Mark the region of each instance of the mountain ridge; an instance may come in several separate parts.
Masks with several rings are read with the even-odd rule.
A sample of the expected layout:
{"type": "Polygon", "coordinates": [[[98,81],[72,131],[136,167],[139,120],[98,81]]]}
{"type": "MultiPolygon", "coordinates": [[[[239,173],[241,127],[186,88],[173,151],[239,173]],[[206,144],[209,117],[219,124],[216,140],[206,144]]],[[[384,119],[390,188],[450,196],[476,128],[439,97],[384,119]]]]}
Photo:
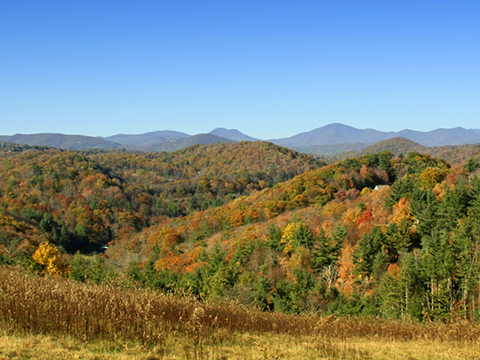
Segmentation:
{"type": "Polygon", "coordinates": [[[152,145],[172,140],[176,140],[189,137],[191,135],[184,133],[175,131],[167,130],[159,131],[149,132],[142,134],[135,135],[125,134],[119,134],[107,137],[103,137],[104,140],[111,141],[125,145],[152,145]]]}
{"type": "MultiPolygon", "coordinates": [[[[359,129],[339,123],[334,123],[285,138],[266,140],[272,143],[299,151],[326,156],[333,156],[346,151],[359,151],[378,142],[399,137],[410,140],[422,146],[428,147],[462,145],[480,143],[480,129],[468,129],[457,127],[449,129],[441,128],[425,132],[406,129],[396,132],[386,132],[373,129],[359,129]]],[[[192,135],[170,130],[157,131],[134,135],[126,134],[119,134],[107,137],[96,137],[80,135],[68,135],[55,133],[25,134],[16,134],[12,136],[0,136],[0,141],[37,146],[48,146],[74,150],[101,149],[105,150],[121,148],[134,151],[176,151],[195,144],[208,144],[216,142],[263,141],[249,136],[235,129],[217,128],[208,133],[192,135]]]]}

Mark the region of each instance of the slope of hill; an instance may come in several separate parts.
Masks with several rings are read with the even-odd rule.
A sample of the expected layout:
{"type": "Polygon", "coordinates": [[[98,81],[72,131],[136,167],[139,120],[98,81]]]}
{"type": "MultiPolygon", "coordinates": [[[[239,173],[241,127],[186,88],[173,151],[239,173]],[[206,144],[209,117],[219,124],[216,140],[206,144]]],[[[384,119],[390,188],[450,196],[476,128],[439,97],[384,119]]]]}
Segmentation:
{"type": "Polygon", "coordinates": [[[31,134],[33,135],[18,134],[11,136],[0,136],[0,141],[2,141],[19,144],[25,144],[33,146],[46,146],[74,150],[97,149],[104,149],[102,150],[121,148],[121,144],[105,140],[98,137],[91,137],[79,135],[68,135],[60,134],[47,133],[43,134],[31,134]]]}
{"type": "Polygon", "coordinates": [[[458,164],[463,165],[469,161],[473,157],[480,157],[480,144],[479,143],[475,144],[468,145],[450,146],[439,146],[430,148],[426,153],[436,157],[444,159],[453,165],[454,164],[458,164]]]}
{"type": "Polygon", "coordinates": [[[209,133],[210,134],[236,141],[257,141],[259,140],[244,134],[239,131],[235,129],[216,128],[209,133]]]}
{"type": "Polygon", "coordinates": [[[197,145],[175,153],[158,153],[138,154],[119,152],[86,151],[82,153],[64,150],[15,147],[0,153],[0,201],[2,213],[40,229],[69,251],[90,249],[91,244],[98,246],[123,235],[134,233],[158,221],[157,219],[188,215],[202,209],[216,207],[240,197],[276,184],[323,164],[311,156],[306,155],[268,143],[254,142],[197,145]]]}
{"type": "Polygon", "coordinates": [[[291,146],[289,147],[299,152],[326,157],[333,157],[336,155],[343,153],[360,151],[368,146],[368,144],[358,143],[346,143],[344,144],[336,144],[322,145],[300,146],[291,146]]]}
{"type": "Polygon", "coordinates": [[[387,151],[391,152],[394,156],[398,156],[401,154],[405,155],[411,152],[427,153],[428,147],[418,144],[411,140],[400,137],[390,139],[381,141],[366,148],[359,151],[358,156],[369,154],[382,152],[387,151]]]}
{"type": "MultiPolygon", "coordinates": [[[[199,296],[232,298],[247,305],[254,304],[268,310],[295,312],[310,310],[341,315],[370,315],[400,318],[406,313],[414,319],[440,319],[454,312],[439,299],[430,295],[449,294],[447,284],[448,277],[456,289],[470,281],[462,272],[463,266],[470,270],[476,251],[469,244],[478,229],[472,227],[479,215],[473,209],[478,207],[480,183],[478,179],[467,187],[464,174],[452,172],[444,161],[413,153],[401,159],[392,159],[386,154],[371,154],[306,172],[290,180],[216,208],[165,221],[144,230],[132,238],[113,242],[107,253],[112,257],[119,256],[128,244],[134,243],[138,254],[149,255],[149,259],[136,274],[146,285],[171,291],[172,286],[199,296]],[[432,228],[447,231],[437,236],[432,236],[432,228]],[[420,305],[422,299],[434,304],[435,308],[420,305]],[[370,188],[381,184],[392,184],[374,191],[370,188]],[[470,255],[459,258],[465,250],[470,255]],[[406,300],[405,289],[411,292],[406,300]],[[457,206],[461,198],[463,206],[457,206]]],[[[477,290],[471,289],[472,297],[465,300],[474,307],[478,306],[477,290]]],[[[461,301],[462,292],[455,293],[455,301],[461,301]]]]}
{"type": "Polygon", "coordinates": [[[401,138],[394,138],[379,142],[364,149],[357,151],[348,151],[334,155],[328,160],[333,161],[337,161],[349,158],[353,158],[373,153],[390,152],[395,156],[399,156],[401,154],[406,155],[409,153],[415,152],[429,155],[446,160],[449,164],[465,164],[472,156],[475,157],[480,156],[480,144],[449,146],[442,146],[430,147],[424,146],[407,139],[401,138]]]}
{"type": "Polygon", "coordinates": [[[405,155],[411,152],[429,153],[430,149],[429,147],[423,146],[408,139],[398,137],[390,139],[384,140],[357,151],[349,151],[342,153],[340,153],[332,157],[331,161],[337,161],[348,158],[352,158],[357,157],[368,154],[374,153],[387,152],[391,152],[394,156],[398,156],[401,154],[405,155]]]}
{"type": "MultiPolygon", "coordinates": [[[[0,201],[1,251],[26,240],[32,250],[44,237],[74,253],[75,249],[87,250],[91,243],[110,245],[105,256],[87,260],[79,254],[65,259],[50,245],[39,245],[32,258],[40,271],[56,275],[62,274],[93,283],[107,282],[112,271],[106,264],[125,271],[120,277],[127,284],[164,291],[186,293],[202,299],[233,299],[244,304],[289,313],[312,311],[338,315],[359,315],[392,318],[444,321],[459,316],[475,319],[480,308],[479,258],[480,200],[479,159],[471,160],[468,167],[452,167],[443,160],[413,152],[396,159],[387,151],[349,159],[321,167],[313,157],[268,143],[241,142],[230,144],[197,145],[174,153],[83,152],[32,149],[18,153],[4,152],[0,158],[0,201]]],[[[0,261],[16,261],[3,252],[0,261]]],[[[393,144],[403,144],[405,140],[395,139],[393,144]]],[[[24,265],[32,270],[32,259],[24,265]]]]}

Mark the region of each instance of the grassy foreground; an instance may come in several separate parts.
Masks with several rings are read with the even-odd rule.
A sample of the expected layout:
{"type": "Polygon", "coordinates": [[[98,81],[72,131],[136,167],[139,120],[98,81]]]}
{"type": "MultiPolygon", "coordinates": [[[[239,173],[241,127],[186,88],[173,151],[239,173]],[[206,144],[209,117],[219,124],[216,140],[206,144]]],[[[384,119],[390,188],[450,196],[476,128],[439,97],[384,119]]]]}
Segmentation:
{"type": "Polygon", "coordinates": [[[0,359],[254,359],[480,359],[480,324],[472,322],[459,321],[448,324],[436,323],[416,323],[405,321],[389,321],[378,319],[320,317],[309,315],[296,316],[277,313],[266,313],[228,303],[200,303],[189,297],[181,298],[147,291],[108,286],[91,286],[67,280],[25,275],[13,268],[0,267],[0,359]]]}
{"type": "Polygon", "coordinates": [[[142,359],[146,360],[167,359],[358,359],[479,359],[480,351],[475,344],[420,340],[402,341],[356,337],[343,340],[339,339],[323,340],[315,336],[296,336],[281,334],[234,334],[223,343],[205,344],[201,350],[194,351],[191,339],[172,335],[156,346],[146,346],[139,343],[106,341],[101,339],[85,342],[69,336],[39,335],[28,334],[20,335],[0,335],[0,359],[43,359],[47,360],[80,359],[99,360],[116,359],[125,360],[142,359]]]}

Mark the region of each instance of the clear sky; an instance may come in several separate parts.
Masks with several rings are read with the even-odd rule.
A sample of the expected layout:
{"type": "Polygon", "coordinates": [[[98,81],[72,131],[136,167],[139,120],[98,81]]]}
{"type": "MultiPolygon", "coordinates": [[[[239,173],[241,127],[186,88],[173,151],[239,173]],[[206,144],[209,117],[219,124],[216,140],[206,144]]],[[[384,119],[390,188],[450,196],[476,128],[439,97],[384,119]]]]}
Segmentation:
{"type": "Polygon", "coordinates": [[[98,136],[107,136],[120,133],[137,134],[160,130],[175,130],[192,134],[208,132],[218,127],[235,128],[251,136],[263,139],[287,137],[335,122],[361,128],[373,128],[384,131],[396,131],[406,128],[423,131],[460,126],[466,128],[480,128],[480,1],[411,1],[405,0],[285,1],[279,0],[193,1],[21,0],[0,0],[0,134],[52,132],[98,136]]]}

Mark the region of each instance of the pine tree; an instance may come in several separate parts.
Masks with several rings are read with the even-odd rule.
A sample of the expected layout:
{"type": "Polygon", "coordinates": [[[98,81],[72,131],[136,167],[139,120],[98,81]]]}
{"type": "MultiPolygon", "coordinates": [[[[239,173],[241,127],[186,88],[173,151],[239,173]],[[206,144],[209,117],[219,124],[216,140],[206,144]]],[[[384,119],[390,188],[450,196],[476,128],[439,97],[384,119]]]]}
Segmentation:
{"type": "Polygon", "coordinates": [[[415,219],[415,227],[418,232],[420,237],[431,234],[432,229],[436,228],[438,215],[439,203],[437,198],[431,189],[423,189],[415,188],[410,199],[410,208],[415,219]]]}
{"type": "Polygon", "coordinates": [[[403,287],[400,268],[395,264],[390,265],[387,273],[383,277],[379,288],[377,292],[380,310],[383,316],[398,318],[404,315],[405,309],[403,287]]]}
{"type": "Polygon", "coordinates": [[[423,318],[423,307],[422,303],[425,297],[425,287],[424,285],[426,282],[422,276],[421,271],[421,252],[418,250],[413,250],[415,251],[403,253],[401,257],[401,264],[400,268],[401,272],[401,279],[403,287],[403,296],[405,307],[405,314],[413,319],[422,320],[423,318]]]}
{"type": "Polygon", "coordinates": [[[480,168],[480,160],[472,156],[467,162],[464,166],[465,171],[469,173],[471,173],[477,169],[480,168]]]}
{"type": "Polygon", "coordinates": [[[348,231],[346,227],[342,226],[337,226],[332,232],[331,237],[328,237],[323,229],[317,237],[315,242],[315,246],[312,251],[313,261],[313,268],[318,271],[327,267],[337,262],[340,250],[347,235],[348,231]]]}
{"type": "Polygon", "coordinates": [[[474,224],[472,217],[468,217],[461,225],[457,232],[454,235],[455,262],[457,267],[455,275],[455,282],[458,287],[458,291],[457,300],[461,301],[462,307],[462,312],[465,317],[472,317],[475,305],[475,287],[480,274],[478,260],[478,254],[479,250],[478,245],[479,241],[478,224],[474,224]]]}
{"type": "Polygon", "coordinates": [[[396,181],[392,187],[392,191],[385,201],[385,205],[390,208],[391,208],[396,204],[403,198],[409,199],[417,186],[414,177],[410,175],[405,175],[404,177],[396,181]]]}
{"type": "Polygon", "coordinates": [[[268,232],[267,239],[265,243],[265,245],[269,248],[273,250],[283,250],[284,245],[281,241],[282,235],[280,227],[275,223],[272,223],[268,228],[268,232]]]}
{"type": "Polygon", "coordinates": [[[427,294],[427,301],[428,305],[425,309],[428,315],[436,319],[445,319],[451,313],[454,298],[453,287],[453,279],[455,267],[453,248],[449,233],[434,231],[431,236],[425,236],[422,240],[422,250],[423,254],[422,271],[428,291],[427,294]]]}
{"type": "Polygon", "coordinates": [[[468,207],[471,201],[467,187],[463,184],[459,184],[452,190],[448,188],[440,204],[438,212],[438,224],[444,231],[451,231],[455,229],[460,219],[464,218],[466,216],[468,207]]]}
{"type": "Polygon", "coordinates": [[[293,236],[293,242],[294,248],[303,247],[310,249],[313,247],[313,235],[310,229],[305,223],[301,222],[300,221],[298,227],[296,227],[293,236]]]}
{"type": "Polygon", "coordinates": [[[369,277],[372,273],[374,261],[378,251],[381,249],[382,244],[385,244],[386,237],[383,233],[380,228],[374,228],[370,233],[366,234],[359,240],[357,248],[354,254],[355,263],[356,267],[356,272],[362,277],[369,277]]]}

